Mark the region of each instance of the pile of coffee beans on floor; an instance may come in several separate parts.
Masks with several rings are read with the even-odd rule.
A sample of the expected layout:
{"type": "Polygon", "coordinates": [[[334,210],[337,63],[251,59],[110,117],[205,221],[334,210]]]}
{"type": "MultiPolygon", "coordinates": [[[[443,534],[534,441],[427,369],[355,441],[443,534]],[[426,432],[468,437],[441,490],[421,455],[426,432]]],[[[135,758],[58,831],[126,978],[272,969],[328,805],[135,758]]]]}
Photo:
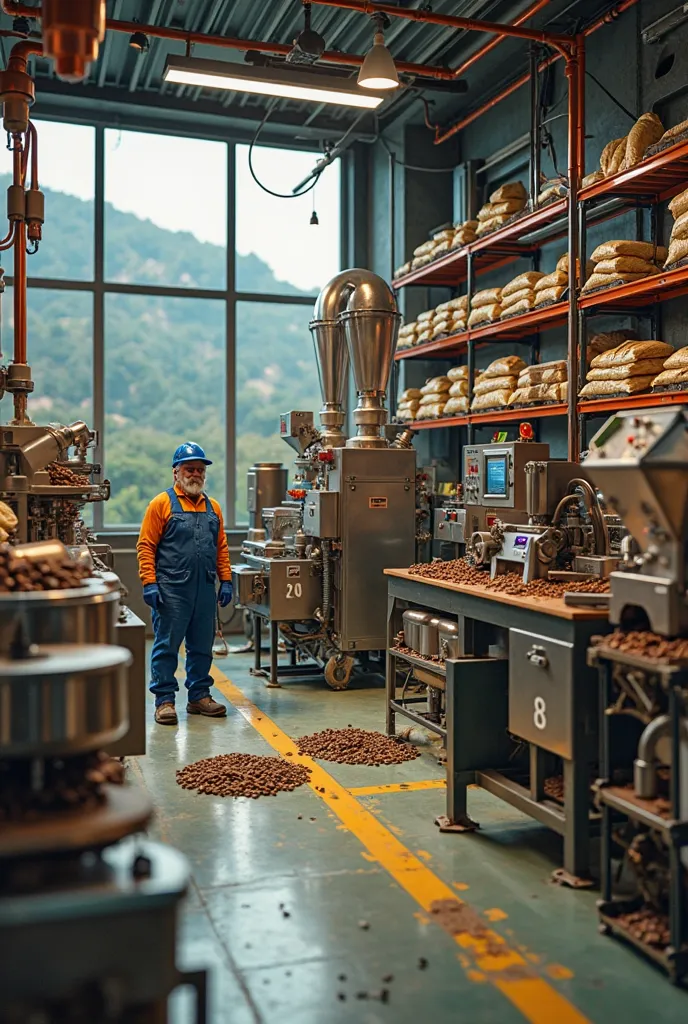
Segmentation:
{"type": "Polygon", "coordinates": [[[636,911],[621,914],[617,919],[619,923],[626,927],[633,937],[654,948],[661,949],[669,945],[670,939],[669,921],[667,916],[656,912],[652,908],[645,906],[636,911]]]}
{"type": "Polygon", "coordinates": [[[541,598],[558,598],[567,592],[590,593],[605,593],[609,591],[609,581],[604,579],[584,581],[555,582],[544,579],[537,579],[525,585],[519,573],[507,573],[491,579],[488,571],[475,568],[464,559],[415,564],[409,567],[409,572],[422,578],[457,584],[463,586],[481,587],[487,590],[507,594],[511,596],[527,596],[541,598]]]}
{"type": "Polygon", "coordinates": [[[79,587],[90,572],[87,566],[68,561],[59,566],[47,561],[34,561],[17,556],[13,547],[4,543],[0,548],[0,593],[11,593],[50,590],[61,590],[79,587]]]}
{"type": "Polygon", "coordinates": [[[47,467],[51,484],[54,485],[74,487],[86,487],[90,485],[90,479],[85,475],[76,473],[68,466],[62,463],[56,462],[51,464],[47,467]]]}
{"type": "Polygon", "coordinates": [[[0,822],[37,820],[42,816],[77,810],[92,810],[105,799],[104,784],[122,784],[124,780],[124,768],[121,762],[100,751],[69,758],[51,758],[43,760],[41,777],[37,785],[34,762],[26,760],[0,760],[0,822]]]}
{"type": "Polygon", "coordinates": [[[688,638],[669,639],[663,636],[647,631],[631,631],[627,632],[617,631],[603,638],[604,646],[630,654],[640,655],[648,658],[657,659],[677,660],[688,659],[688,638]]]}
{"type": "Polygon", "coordinates": [[[218,755],[200,760],[176,772],[177,783],[183,788],[208,795],[256,798],[263,796],[275,796],[280,792],[292,791],[309,781],[310,769],[302,765],[290,763],[278,757],[232,753],[218,755]]]}
{"type": "Polygon", "coordinates": [[[563,802],[565,795],[564,780],[563,775],[558,775],[549,777],[544,780],[543,789],[546,796],[557,801],[563,802]]]}
{"type": "Polygon", "coordinates": [[[413,746],[405,743],[394,737],[389,737],[381,733],[351,727],[341,729],[328,729],[300,738],[296,742],[300,752],[321,760],[330,761],[343,764],[377,766],[385,764],[397,764],[414,759],[419,756],[419,751],[413,746]]]}

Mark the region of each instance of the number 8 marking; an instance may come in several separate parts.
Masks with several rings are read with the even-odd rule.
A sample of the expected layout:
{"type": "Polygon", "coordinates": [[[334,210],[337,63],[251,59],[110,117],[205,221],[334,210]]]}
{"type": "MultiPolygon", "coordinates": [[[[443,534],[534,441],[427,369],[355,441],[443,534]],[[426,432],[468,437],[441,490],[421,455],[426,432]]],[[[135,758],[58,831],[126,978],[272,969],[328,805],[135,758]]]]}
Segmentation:
{"type": "Polygon", "coordinates": [[[535,727],[540,730],[544,730],[547,726],[546,711],[546,704],[544,699],[538,696],[534,700],[534,710],[533,719],[535,727]]]}

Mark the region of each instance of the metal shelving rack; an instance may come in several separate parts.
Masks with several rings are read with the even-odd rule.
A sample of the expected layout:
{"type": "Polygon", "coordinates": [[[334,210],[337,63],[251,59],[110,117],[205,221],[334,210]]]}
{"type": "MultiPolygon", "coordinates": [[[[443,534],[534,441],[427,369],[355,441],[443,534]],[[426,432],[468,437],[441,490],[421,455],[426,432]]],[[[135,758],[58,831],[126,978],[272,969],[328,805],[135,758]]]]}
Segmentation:
{"type": "Polygon", "coordinates": [[[600,692],[600,778],[596,784],[597,802],[602,814],[601,839],[601,899],[597,902],[601,930],[631,944],[667,972],[673,983],[679,983],[688,973],[688,878],[681,851],[688,847],[688,820],[681,820],[681,754],[682,734],[686,725],[686,695],[688,691],[688,665],[684,663],[664,663],[600,646],[589,648],[589,664],[598,668],[600,692]],[[613,716],[607,712],[614,700],[614,672],[620,668],[645,673],[659,679],[671,721],[670,741],[672,753],[669,810],[663,814],[652,801],[637,797],[631,788],[611,784],[619,757],[611,725],[613,716]],[[614,892],[613,849],[613,824],[625,819],[652,830],[660,835],[668,850],[669,862],[669,919],[670,945],[663,950],[652,947],[633,934],[621,915],[638,909],[642,903],[642,896],[629,899],[616,897],[614,892]]]}
{"type": "MultiPolygon", "coordinates": [[[[580,358],[577,362],[576,387],[571,387],[568,404],[532,406],[414,422],[409,426],[419,430],[459,426],[470,429],[476,425],[499,424],[521,419],[568,415],[570,427],[577,421],[576,442],[584,440],[587,417],[625,409],[637,409],[688,402],[688,392],[677,391],[578,401],[576,394],[584,384],[587,367],[585,318],[593,315],[630,313],[649,317],[656,331],[659,305],[688,294],[688,265],[652,277],[591,294],[579,294],[569,300],[398,352],[394,359],[446,359],[467,355],[471,390],[476,348],[496,342],[521,340],[567,323],[570,337],[580,341],[580,358]]],[[[562,199],[527,214],[465,248],[444,255],[432,263],[393,282],[395,290],[411,285],[457,288],[466,281],[469,298],[473,294],[475,277],[526,256],[536,259],[540,245],[566,235],[568,215],[569,247],[572,222],[568,199],[562,199]]],[[[681,141],[624,172],[608,177],[579,191],[576,202],[577,224],[575,248],[580,250],[581,267],[586,261],[586,226],[612,218],[631,209],[650,207],[655,223],[658,204],[674,196],[688,185],[688,141],[681,141]]]]}

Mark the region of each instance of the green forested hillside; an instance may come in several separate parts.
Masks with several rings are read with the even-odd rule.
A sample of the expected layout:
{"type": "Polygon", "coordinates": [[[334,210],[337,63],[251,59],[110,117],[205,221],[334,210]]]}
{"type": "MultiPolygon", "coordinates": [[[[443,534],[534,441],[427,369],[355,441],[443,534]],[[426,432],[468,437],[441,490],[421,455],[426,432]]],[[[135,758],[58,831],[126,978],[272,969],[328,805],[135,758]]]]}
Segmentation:
{"type": "MultiPolygon", "coordinates": [[[[105,467],[114,491],[105,511],[108,524],[137,524],[151,495],[170,484],[170,455],[180,442],[189,438],[203,445],[215,462],[209,473],[209,489],[220,498],[224,495],[226,386],[224,303],[215,300],[137,296],[109,293],[105,299],[105,384],[106,406],[105,467]]],[[[290,450],[277,436],[279,414],[289,408],[319,409],[320,401],[312,344],[307,328],[311,306],[241,303],[237,310],[236,386],[237,390],[237,518],[245,521],[245,473],[252,460],[278,459],[290,462],[290,450]]],[[[92,298],[88,292],[30,288],[28,310],[29,356],[37,387],[29,407],[36,422],[67,422],[82,417],[92,424],[92,298]]],[[[105,268],[108,281],[223,289],[225,276],[224,249],[199,241],[189,233],[171,232],[106,206],[105,268]]],[[[46,189],[46,223],[40,252],[27,260],[30,277],[90,280],[93,260],[93,204],[46,189]]],[[[256,256],[238,257],[242,264],[242,281],[255,293],[275,288],[272,270],[256,256]]],[[[3,358],[11,358],[12,313],[10,288],[3,306],[3,358]]],[[[287,283],[281,289],[286,294],[301,294],[287,283]]],[[[4,416],[10,416],[10,404],[6,399],[4,416]]],[[[10,275],[11,260],[2,264],[10,275]]],[[[0,190],[9,183],[0,176],[0,190]]]]}

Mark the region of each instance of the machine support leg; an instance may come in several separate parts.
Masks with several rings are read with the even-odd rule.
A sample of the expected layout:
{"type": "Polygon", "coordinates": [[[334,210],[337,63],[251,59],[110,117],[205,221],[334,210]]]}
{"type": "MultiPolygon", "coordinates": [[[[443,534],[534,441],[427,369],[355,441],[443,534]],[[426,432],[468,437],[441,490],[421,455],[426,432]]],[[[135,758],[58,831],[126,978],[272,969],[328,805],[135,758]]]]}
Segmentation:
{"type": "Polygon", "coordinates": [[[545,798],[544,785],[546,774],[546,752],[535,744],[530,742],[530,798],[536,801],[541,801],[545,798]]]}
{"type": "Polygon", "coordinates": [[[269,679],[266,685],[272,688],[280,687],[278,676],[278,662],[279,644],[278,623],[275,621],[270,621],[270,668],[269,679]]]}
{"type": "Polygon", "coordinates": [[[387,625],[387,649],[385,653],[386,669],[386,732],[389,737],[395,735],[396,721],[396,714],[391,705],[396,695],[396,678],[397,662],[395,657],[388,652],[393,648],[394,638],[394,624],[395,598],[388,594],[387,625]]]}
{"type": "Polygon", "coordinates": [[[261,617],[256,613],[254,613],[253,629],[254,633],[254,671],[257,673],[261,671],[261,617]]]}
{"type": "Polygon", "coordinates": [[[459,667],[447,662],[446,685],[446,742],[447,764],[447,790],[446,815],[437,819],[436,823],[442,831],[472,832],[480,826],[469,817],[467,809],[467,787],[475,781],[475,771],[456,768],[462,758],[460,729],[468,724],[461,721],[459,667]]]}
{"type": "Polygon", "coordinates": [[[590,832],[589,815],[590,803],[588,758],[576,760],[563,759],[564,777],[564,789],[565,823],[563,869],[554,873],[554,880],[574,888],[589,887],[592,883],[589,877],[590,869],[590,832]]]}

